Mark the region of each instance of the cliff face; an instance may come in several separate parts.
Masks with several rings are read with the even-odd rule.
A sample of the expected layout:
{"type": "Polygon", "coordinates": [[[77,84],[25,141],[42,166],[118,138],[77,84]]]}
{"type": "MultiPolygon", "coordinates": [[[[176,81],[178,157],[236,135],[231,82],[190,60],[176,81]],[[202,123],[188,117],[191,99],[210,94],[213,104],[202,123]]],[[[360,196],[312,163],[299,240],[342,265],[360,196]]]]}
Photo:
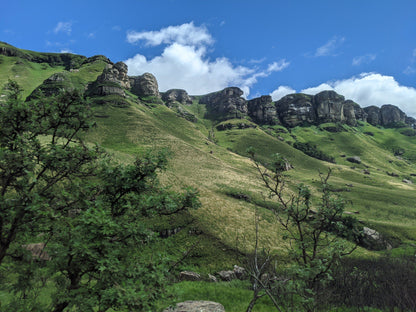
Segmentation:
{"type": "Polygon", "coordinates": [[[225,119],[240,118],[246,116],[248,112],[247,103],[245,99],[241,97],[243,95],[243,91],[236,87],[229,87],[231,88],[226,88],[218,92],[211,93],[201,97],[199,102],[202,104],[206,104],[208,109],[211,114],[216,115],[220,119],[225,119]]]}

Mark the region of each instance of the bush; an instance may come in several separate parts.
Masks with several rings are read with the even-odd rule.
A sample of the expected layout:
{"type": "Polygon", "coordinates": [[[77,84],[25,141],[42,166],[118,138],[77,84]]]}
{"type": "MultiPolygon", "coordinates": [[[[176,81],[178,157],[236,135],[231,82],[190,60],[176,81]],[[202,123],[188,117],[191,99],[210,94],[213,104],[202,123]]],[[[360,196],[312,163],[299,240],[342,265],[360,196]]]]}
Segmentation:
{"type": "Polygon", "coordinates": [[[333,163],[335,163],[335,159],[332,157],[317,149],[316,145],[312,145],[312,144],[307,142],[305,143],[299,142],[295,142],[292,146],[301,151],[307,155],[315,158],[321,160],[333,163]]]}
{"type": "Polygon", "coordinates": [[[384,257],[373,259],[342,259],[333,272],[333,279],[328,285],[326,291],[327,296],[321,304],[326,301],[338,306],[343,305],[360,309],[366,307],[370,307],[382,309],[406,311],[416,311],[416,258],[413,256],[398,258],[384,257]]]}

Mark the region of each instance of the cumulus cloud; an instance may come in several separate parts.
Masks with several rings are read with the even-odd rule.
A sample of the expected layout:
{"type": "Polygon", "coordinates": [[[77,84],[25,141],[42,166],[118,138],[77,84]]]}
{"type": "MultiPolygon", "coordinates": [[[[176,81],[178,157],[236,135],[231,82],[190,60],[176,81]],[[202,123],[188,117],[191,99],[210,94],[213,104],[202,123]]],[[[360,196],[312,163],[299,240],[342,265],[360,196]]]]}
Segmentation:
{"type": "Polygon", "coordinates": [[[353,58],[352,63],[352,65],[357,66],[362,65],[360,64],[365,64],[370,63],[376,59],[376,55],[374,54],[365,54],[367,55],[358,56],[353,58]]]}
{"type": "Polygon", "coordinates": [[[364,107],[372,105],[379,106],[379,107],[384,104],[392,104],[397,106],[410,116],[416,117],[416,89],[414,88],[400,85],[392,76],[388,76],[377,73],[363,73],[358,76],[343,80],[339,80],[322,84],[316,87],[304,89],[301,92],[309,94],[315,94],[324,90],[333,90],[349,99],[353,100],[364,107]]]}
{"type": "Polygon", "coordinates": [[[65,34],[70,35],[72,31],[72,22],[58,22],[58,23],[54,29],[53,31],[55,34],[62,33],[67,33],[65,34]]]}
{"type": "Polygon", "coordinates": [[[328,56],[333,56],[337,55],[337,51],[340,46],[344,43],[345,39],[344,37],[339,37],[335,36],[323,45],[317,48],[314,54],[315,57],[328,56]]]}
{"type": "Polygon", "coordinates": [[[184,45],[194,45],[209,44],[213,43],[213,40],[207,29],[203,26],[195,26],[192,21],[191,23],[187,23],[177,26],[171,26],[162,29],[158,31],[142,31],[144,32],[129,31],[127,34],[127,41],[130,43],[135,43],[139,41],[145,41],[146,45],[155,46],[162,44],[169,44],[176,43],[184,45]]]}
{"type": "Polygon", "coordinates": [[[271,96],[273,101],[275,101],[279,100],[286,95],[294,93],[297,91],[288,86],[279,86],[278,89],[274,90],[270,95],[271,96]]]}
{"type": "Polygon", "coordinates": [[[161,91],[176,88],[186,89],[189,94],[203,94],[220,90],[229,86],[237,86],[243,90],[246,97],[249,95],[250,89],[261,77],[266,77],[275,72],[280,71],[289,66],[289,62],[285,60],[276,61],[266,66],[264,70],[242,66],[233,65],[228,58],[224,57],[217,58],[213,60],[209,58],[207,47],[214,41],[205,27],[197,27],[192,22],[178,26],[170,26],[159,31],[141,32],[129,32],[126,39],[132,43],[142,40],[149,45],[166,45],[161,55],[148,59],[143,54],[138,54],[124,61],[129,69],[129,75],[140,75],[146,72],[150,72],[156,76],[161,91]]]}

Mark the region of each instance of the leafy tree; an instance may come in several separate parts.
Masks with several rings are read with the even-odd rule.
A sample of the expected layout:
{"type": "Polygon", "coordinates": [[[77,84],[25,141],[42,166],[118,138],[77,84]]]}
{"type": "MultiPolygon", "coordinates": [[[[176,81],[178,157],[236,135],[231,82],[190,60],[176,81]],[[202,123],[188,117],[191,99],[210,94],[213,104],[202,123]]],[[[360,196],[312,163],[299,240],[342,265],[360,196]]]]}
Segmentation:
{"type": "Polygon", "coordinates": [[[161,295],[169,267],[168,259],[151,249],[158,238],[147,219],[175,213],[198,207],[197,193],[190,188],[181,194],[159,186],[157,174],[166,167],[167,153],[153,154],[149,153],[127,166],[114,163],[99,147],[89,147],[82,139],[82,134],[92,126],[89,105],[79,93],[65,93],[57,97],[26,103],[19,98],[19,87],[11,81],[8,85],[9,95],[8,100],[1,108],[1,130],[0,178],[2,195],[0,199],[1,251],[0,265],[7,255],[19,265],[18,280],[24,281],[15,284],[16,293],[22,296],[19,304],[12,303],[8,309],[62,311],[66,309],[75,308],[82,311],[97,309],[105,312],[108,308],[146,311],[150,310],[156,298],[161,295]],[[22,243],[36,240],[41,240],[49,260],[44,263],[31,261],[27,263],[18,260],[24,249],[22,243]],[[51,306],[38,308],[35,298],[37,288],[48,283],[54,284],[51,306]],[[43,283],[34,279],[43,273],[43,283]]]}
{"type": "MultiPolygon", "coordinates": [[[[348,231],[341,218],[346,202],[340,197],[333,194],[328,181],[331,174],[331,170],[326,174],[319,174],[321,182],[321,197],[318,203],[313,203],[310,188],[303,184],[297,185],[295,191],[287,189],[287,179],[284,173],[290,166],[287,161],[280,154],[275,154],[269,169],[265,169],[255,159],[255,154],[253,148],[248,151],[271,198],[275,198],[279,206],[273,211],[284,232],[283,238],[289,242],[289,255],[292,264],[286,271],[286,277],[278,279],[274,276],[268,275],[269,279],[264,280],[264,273],[271,268],[271,256],[267,254],[262,256],[258,251],[257,244],[254,256],[254,265],[250,271],[252,277],[255,281],[257,287],[261,288],[274,302],[278,310],[282,309],[277,303],[281,297],[292,298],[297,297],[307,311],[313,311],[316,306],[316,300],[319,296],[322,284],[331,279],[331,270],[339,259],[355,250],[356,245],[347,242],[330,232],[342,233],[348,231]]],[[[253,298],[259,297],[259,289],[253,298]]]]}
{"type": "Polygon", "coordinates": [[[20,88],[15,82],[11,81],[5,86],[8,93],[8,100],[0,105],[0,265],[14,241],[24,241],[24,237],[41,228],[40,221],[51,215],[75,204],[79,200],[67,191],[72,189],[85,177],[92,175],[95,160],[100,156],[97,148],[88,148],[78,135],[92,126],[88,116],[89,109],[81,95],[77,93],[66,93],[57,98],[28,103],[23,101],[20,97],[20,88]]]}

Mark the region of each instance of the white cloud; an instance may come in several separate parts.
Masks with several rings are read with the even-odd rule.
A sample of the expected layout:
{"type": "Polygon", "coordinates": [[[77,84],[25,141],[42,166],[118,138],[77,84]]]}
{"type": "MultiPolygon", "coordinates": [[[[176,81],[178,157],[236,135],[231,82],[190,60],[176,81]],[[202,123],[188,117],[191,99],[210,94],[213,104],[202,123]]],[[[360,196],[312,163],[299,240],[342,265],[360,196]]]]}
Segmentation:
{"type": "Polygon", "coordinates": [[[265,70],[233,65],[228,58],[223,57],[212,60],[208,57],[207,46],[214,41],[205,27],[197,27],[189,23],[178,26],[170,26],[159,31],[128,33],[127,37],[128,41],[133,43],[144,39],[147,44],[154,45],[166,44],[162,54],[151,59],[147,59],[144,55],[138,54],[125,61],[129,69],[129,75],[140,75],[147,71],[154,74],[158,81],[159,89],[163,91],[174,88],[184,89],[190,94],[204,94],[222,89],[231,86],[236,86],[242,89],[246,98],[249,94],[251,86],[255,84],[259,78],[268,76],[273,72],[280,71],[289,66],[289,62],[282,60],[269,64],[265,70]]]}
{"type": "Polygon", "coordinates": [[[209,44],[213,43],[213,40],[207,29],[203,26],[194,26],[193,22],[187,23],[177,26],[171,26],[162,29],[158,31],[146,31],[142,32],[130,31],[127,34],[127,41],[130,43],[135,43],[142,40],[146,42],[146,45],[155,46],[162,44],[167,44],[178,43],[184,45],[194,45],[209,44]]]}
{"type": "Polygon", "coordinates": [[[365,64],[370,63],[376,59],[376,55],[374,54],[365,54],[367,55],[358,56],[353,58],[352,63],[352,65],[357,66],[362,65],[360,64],[365,64]]]}
{"type": "Polygon", "coordinates": [[[310,94],[314,95],[322,91],[329,90],[334,90],[334,89],[330,84],[326,83],[323,83],[315,87],[312,87],[305,89],[302,90],[301,93],[310,94]]]}
{"type": "Polygon", "coordinates": [[[283,97],[288,94],[296,93],[296,90],[292,89],[291,87],[285,86],[279,86],[278,89],[274,90],[270,95],[271,96],[273,101],[275,101],[279,100],[283,97]]]}
{"type": "Polygon", "coordinates": [[[324,90],[333,90],[349,99],[353,100],[363,107],[374,105],[379,107],[384,104],[392,104],[397,106],[408,115],[416,117],[416,89],[414,88],[400,85],[392,76],[388,76],[377,73],[363,73],[356,77],[325,83],[313,88],[304,89],[301,92],[309,94],[315,94],[324,90]]]}
{"type": "Polygon", "coordinates": [[[72,31],[72,22],[58,22],[58,23],[54,29],[53,32],[56,34],[61,33],[59,32],[66,33],[68,35],[70,35],[72,31]]]}
{"type": "Polygon", "coordinates": [[[74,53],[69,49],[63,49],[59,51],[61,52],[59,53],[74,53]]]}
{"type": "Polygon", "coordinates": [[[344,43],[345,39],[344,37],[339,37],[335,36],[322,46],[317,48],[314,54],[315,57],[328,56],[333,56],[337,55],[337,49],[344,43]]]}
{"type": "Polygon", "coordinates": [[[272,72],[276,72],[281,71],[288,67],[291,64],[284,59],[280,60],[281,61],[271,63],[268,67],[267,72],[271,73],[272,72]]]}

